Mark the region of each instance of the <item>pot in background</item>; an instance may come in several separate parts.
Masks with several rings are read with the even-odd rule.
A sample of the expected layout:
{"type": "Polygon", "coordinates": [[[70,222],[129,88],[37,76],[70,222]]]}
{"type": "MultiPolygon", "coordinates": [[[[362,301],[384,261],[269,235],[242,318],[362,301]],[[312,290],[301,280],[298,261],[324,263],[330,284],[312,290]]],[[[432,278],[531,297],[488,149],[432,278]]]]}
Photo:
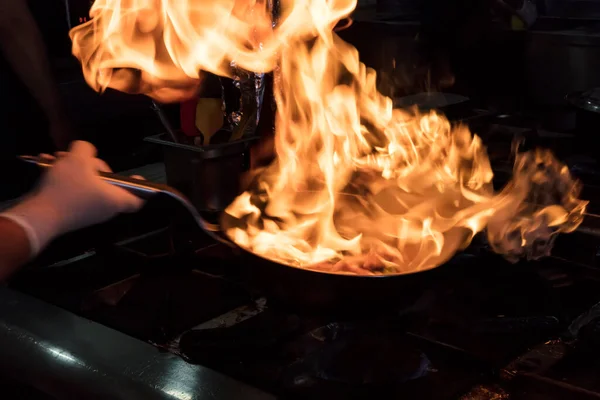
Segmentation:
{"type": "Polygon", "coordinates": [[[537,106],[554,106],[564,104],[565,95],[578,91],[583,91],[600,85],[600,21],[591,19],[547,18],[540,18],[532,28],[524,35],[525,39],[526,77],[528,97],[537,106]]]}
{"type": "Polygon", "coordinates": [[[576,133],[580,136],[585,137],[594,136],[600,134],[600,88],[594,88],[589,90],[575,92],[566,96],[566,100],[571,106],[575,108],[576,114],[576,133]]]}

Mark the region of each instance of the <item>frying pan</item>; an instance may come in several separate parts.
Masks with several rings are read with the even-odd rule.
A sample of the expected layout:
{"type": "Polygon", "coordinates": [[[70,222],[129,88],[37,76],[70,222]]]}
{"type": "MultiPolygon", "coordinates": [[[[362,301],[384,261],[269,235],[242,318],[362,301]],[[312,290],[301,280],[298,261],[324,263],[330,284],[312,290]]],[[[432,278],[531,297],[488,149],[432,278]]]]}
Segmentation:
{"type": "MultiPolygon", "coordinates": [[[[101,178],[108,183],[120,187],[145,200],[155,196],[166,196],[178,203],[189,213],[200,229],[213,239],[230,247],[238,258],[243,271],[251,284],[262,291],[271,305],[305,311],[324,313],[349,311],[355,314],[361,310],[372,314],[374,309],[381,311],[390,310],[412,305],[420,296],[435,269],[414,272],[402,274],[369,276],[349,275],[313,270],[282,264],[253,253],[247,249],[239,246],[228,237],[219,224],[208,222],[196,209],[184,195],[169,186],[109,173],[100,173],[101,178]]],[[[52,162],[35,157],[23,156],[23,160],[45,168],[51,167],[52,162]]]]}

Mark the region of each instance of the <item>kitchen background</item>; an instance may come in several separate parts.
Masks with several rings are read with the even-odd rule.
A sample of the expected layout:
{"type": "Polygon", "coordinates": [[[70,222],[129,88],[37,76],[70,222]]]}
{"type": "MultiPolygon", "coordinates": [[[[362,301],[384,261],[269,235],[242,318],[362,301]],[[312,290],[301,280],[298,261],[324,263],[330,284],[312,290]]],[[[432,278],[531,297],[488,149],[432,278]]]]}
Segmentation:
{"type": "MultiPolygon", "coordinates": [[[[437,8],[455,2],[428,0],[360,0],[353,17],[354,24],[338,34],[358,48],[363,62],[378,71],[380,91],[396,99],[428,91],[440,91],[471,97],[469,107],[530,117],[538,127],[553,131],[570,132],[577,128],[576,109],[565,100],[566,95],[600,86],[600,1],[556,0],[534,0],[540,17],[529,29],[495,29],[485,42],[484,51],[460,54],[477,79],[467,82],[453,81],[454,71],[445,70],[434,62],[424,61],[420,31],[422,21],[437,8]]],[[[71,45],[68,33],[69,29],[88,20],[92,0],[29,0],[30,8],[42,32],[70,122],[79,138],[93,142],[99,148],[99,154],[118,172],[161,161],[163,155],[160,147],[142,139],[163,132],[165,128],[152,108],[152,102],[145,96],[127,94],[111,90],[99,95],[87,85],[83,78],[80,64],[71,54],[71,45]]],[[[10,81],[8,101],[22,104],[15,118],[25,134],[46,129],[42,113],[17,77],[13,76],[10,81]]],[[[169,120],[177,130],[180,120],[179,105],[163,106],[169,120]]],[[[21,152],[27,151],[31,136],[23,134],[21,152]]],[[[11,75],[10,67],[2,69],[11,75]]]]}
{"type": "MultiPolygon", "coordinates": [[[[567,94],[600,86],[600,1],[552,0],[540,0],[536,2],[540,17],[528,31],[499,31],[484,55],[472,55],[468,62],[482,71],[484,80],[492,83],[484,85],[487,93],[476,100],[481,108],[505,111],[534,113],[544,128],[566,131],[575,128],[575,113],[564,100],[567,94]]],[[[62,97],[67,106],[69,117],[79,137],[93,142],[98,146],[100,153],[116,170],[124,170],[160,160],[160,149],[140,139],[161,132],[163,127],[152,108],[148,98],[120,93],[110,90],[103,94],[97,94],[84,83],[79,64],[71,54],[68,32],[70,28],[86,20],[92,0],[30,0],[30,5],[44,36],[56,77],[60,83],[62,97]]],[[[421,62],[418,49],[419,11],[426,1],[410,0],[361,0],[354,16],[355,25],[339,34],[358,48],[363,62],[379,71],[381,91],[395,97],[431,90],[460,91],[457,87],[438,87],[445,77],[434,74],[421,62]]],[[[43,123],[38,120],[34,103],[24,88],[19,89],[18,78],[13,80],[17,89],[11,91],[10,99],[23,103],[22,113],[18,117],[25,131],[45,129],[43,123]]],[[[177,129],[179,121],[179,111],[176,105],[166,107],[167,114],[177,129]]]]}
{"type": "MultiPolygon", "coordinates": [[[[378,389],[395,398],[476,399],[502,399],[599,398],[600,304],[599,218],[586,215],[584,229],[560,238],[551,258],[512,265],[489,252],[484,241],[476,240],[472,246],[425,280],[421,298],[410,307],[399,306],[390,316],[378,309],[370,315],[318,316],[271,307],[268,298],[245,278],[256,270],[228,248],[208,240],[171,201],[157,198],[141,212],[62,237],[0,290],[0,398],[45,398],[26,394],[6,396],[5,376],[59,398],[195,399],[200,398],[272,399],[271,394],[291,398],[383,398],[378,389]]],[[[444,108],[452,121],[467,122],[486,144],[496,178],[503,184],[511,170],[510,157],[512,139],[524,139],[530,146],[551,148],[585,184],[581,198],[592,200],[587,212],[599,214],[600,179],[594,139],[600,118],[585,125],[565,96],[600,86],[600,1],[536,1],[540,16],[529,29],[507,26],[491,30],[478,51],[426,53],[421,33],[422,21],[452,0],[360,0],[351,27],[338,33],[358,48],[362,61],[378,71],[380,90],[393,97],[397,104],[432,100],[420,94],[428,90],[444,92],[446,103],[469,96],[466,106],[444,108]],[[445,67],[449,58],[464,69],[462,76],[445,67]]],[[[32,10],[43,33],[70,122],[80,138],[92,141],[116,172],[144,166],[143,176],[163,159],[163,148],[142,139],[165,131],[148,98],[111,91],[97,95],[83,80],[80,64],[71,56],[69,28],[88,19],[89,0],[30,0],[32,10]]],[[[165,166],[175,171],[171,176],[189,179],[187,193],[197,207],[221,204],[240,176],[227,168],[241,168],[237,152],[203,160],[197,147],[166,155],[165,166]]],[[[3,100],[21,105],[12,117],[22,128],[21,149],[31,148],[33,133],[46,130],[42,114],[16,76],[4,80],[8,86],[3,100]]],[[[178,104],[164,108],[175,129],[180,128],[178,104]]],[[[596,94],[592,91],[588,105],[595,106],[596,94]]],[[[269,117],[260,119],[270,129],[269,117]]]]}

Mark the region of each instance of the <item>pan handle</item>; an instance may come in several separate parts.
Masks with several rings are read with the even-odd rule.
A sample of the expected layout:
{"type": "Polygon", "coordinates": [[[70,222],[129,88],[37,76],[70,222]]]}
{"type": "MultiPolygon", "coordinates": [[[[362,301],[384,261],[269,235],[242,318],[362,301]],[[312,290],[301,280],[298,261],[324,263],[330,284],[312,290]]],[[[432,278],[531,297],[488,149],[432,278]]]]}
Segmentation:
{"type": "MultiPolygon", "coordinates": [[[[99,176],[105,181],[110,184],[124,189],[136,196],[142,199],[146,200],[159,193],[174,192],[172,197],[182,197],[180,202],[187,201],[182,194],[167,185],[160,184],[130,177],[122,176],[111,173],[99,172],[99,176]]],[[[23,161],[34,164],[43,168],[51,168],[54,162],[33,156],[20,156],[19,158],[23,161]]]]}
{"type": "MultiPolygon", "coordinates": [[[[99,176],[106,182],[110,184],[121,188],[140,198],[146,200],[158,194],[166,195],[176,201],[186,209],[192,216],[200,228],[208,235],[215,240],[233,247],[237,247],[223,233],[219,225],[210,223],[205,220],[186,196],[177,190],[167,185],[115,174],[111,173],[99,172],[99,176]]],[[[32,163],[43,168],[51,168],[54,162],[33,156],[20,156],[19,158],[25,162],[32,163]]]]}

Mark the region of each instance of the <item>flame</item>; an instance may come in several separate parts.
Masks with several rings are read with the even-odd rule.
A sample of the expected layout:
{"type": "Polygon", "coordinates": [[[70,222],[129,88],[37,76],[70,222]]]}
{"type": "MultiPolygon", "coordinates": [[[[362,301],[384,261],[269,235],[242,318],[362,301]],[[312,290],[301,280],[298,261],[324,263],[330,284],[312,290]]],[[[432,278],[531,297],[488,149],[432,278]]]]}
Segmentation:
{"type": "Polygon", "coordinates": [[[275,29],[267,3],[262,1],[224,0],[97,0],[91,11],[92,20],[72,31],[74,54],[81,60],[86,79],[95,90],[114,89],[140,92],[163,101],[185,97],[194,91],[201,80],[200,69],[229,77],[231,61],[244,69],[262,72],[276,70],[275,95],[277,106],[274,162],[260,172],[252,187],[228,206],[223,223],[230,238],[243,247],[266,258],[289,265],[336,273],[369,275],[406,273],[434,268],[468,245],[475,234],[487,228],[489,240],[494,249],[510,258],[543,256],[557,233],[573,231],[581,222],[587,203],[578,199],[579,187],[566,168],[545,150],[516,154],[514,180],[497,194],[491,184],[493,175],[483,142],[465,127],[453,127],[442,115],[393,109],[392,101],[376,90],[376,74],[359,61],[358,51],[334,34],[335,24],[349,15],[356,5],[356,0],[289,0],[281,2],[281,16],[275,29]]]}
{"type": "Polygon", "coordinates": [[[317,35],[321,31],[334,29],[336,23],[350,14],[355,7],[354,0],[282,0],[282,13],[275,30],[268,0],[96,0],[90,10],[90,21],[71,29],[70,36],[73,42],[73,53],[81,62],[86,83],[99,92],[111,88],[130,93],[141,93],[163,102],[177,101],[191,97],[201,84],[201,70],[223,76],[233,77],[232,62],[242,69],[258,72],[271,71],[277,63],[279,50],[290,42],[317,35]]]}

